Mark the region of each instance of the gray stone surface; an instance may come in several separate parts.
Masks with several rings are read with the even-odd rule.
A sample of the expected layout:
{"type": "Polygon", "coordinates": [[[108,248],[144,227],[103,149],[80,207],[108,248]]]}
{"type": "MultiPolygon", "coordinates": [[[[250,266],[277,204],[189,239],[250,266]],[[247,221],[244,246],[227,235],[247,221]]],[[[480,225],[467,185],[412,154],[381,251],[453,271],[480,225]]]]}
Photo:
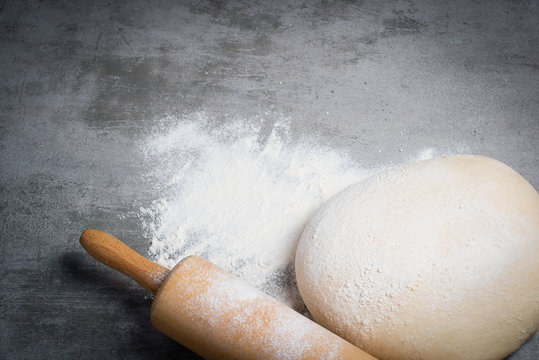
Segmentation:
{"type": "MultiPolygon", "coordinates": [[[[197,357],[153,329],[149,320],[150,297],[136,284],[96,262],[79,247],[78,238],[86,226],[110,231],[145,255],[149,243],[133,210],[151,203],[157,192],[142,177],[146,166],[135,146],[170,116],[203,110],[219,122],[265,114],[270,122],[273,116],[288,116],[292,122],[292,138],[314,133],[323,144],[345,149],[365,167],[402,161],[426,147],[442,152],[468,152],[494,157],[515,168],[535,186],[539,186],[539,2],[535,1],[279,1],[160,1],[0,1],[0,209],[2,222],[0,230],[0,359],[193,359],[197,357]]],[[[539,359],[539,339],[537,335],[510,359],[539,359]]]]}

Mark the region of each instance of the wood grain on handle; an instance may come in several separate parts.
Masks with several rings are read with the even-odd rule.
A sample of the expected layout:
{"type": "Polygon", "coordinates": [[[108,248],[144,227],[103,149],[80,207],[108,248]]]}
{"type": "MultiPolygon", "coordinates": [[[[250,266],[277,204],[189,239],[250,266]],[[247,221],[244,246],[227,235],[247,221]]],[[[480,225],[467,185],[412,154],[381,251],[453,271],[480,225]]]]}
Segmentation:
{"type": "Polygon", "coordinates": [[[140,255],[112,235],[97,230],[87,229],[82,234],[79,241],[89,254],[104,264],[126,275],[136,281],[150,292],[155,295],[170,270],[155,263],[140,255]]]}

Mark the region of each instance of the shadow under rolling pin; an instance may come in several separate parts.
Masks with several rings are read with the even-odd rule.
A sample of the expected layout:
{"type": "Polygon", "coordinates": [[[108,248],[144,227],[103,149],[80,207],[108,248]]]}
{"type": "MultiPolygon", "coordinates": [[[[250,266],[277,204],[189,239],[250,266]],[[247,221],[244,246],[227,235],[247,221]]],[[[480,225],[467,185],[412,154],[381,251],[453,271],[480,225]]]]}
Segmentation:
{"type": "Polygon", "coordinates": [[[96,259],[132,278],[156,296],[151,307],[151,322],[157,329],[207,359],[291,360],[308,359],[376,360],[375,358],[310,320],[201,257],[191,256],[185,258],[171,271],[141,256],[112,235],[96,230],[89,229],[84,231],[80,239],[81,245],[96,259]]]}

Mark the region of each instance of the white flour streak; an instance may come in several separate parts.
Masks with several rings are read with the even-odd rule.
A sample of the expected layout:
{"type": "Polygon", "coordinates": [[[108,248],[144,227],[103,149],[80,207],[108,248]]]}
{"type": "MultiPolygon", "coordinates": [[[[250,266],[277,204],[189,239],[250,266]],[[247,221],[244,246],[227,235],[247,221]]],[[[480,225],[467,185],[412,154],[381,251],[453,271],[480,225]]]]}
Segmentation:
{"type": "Polygon", "coordinates": [[[373,173],[372,170],[363,169],[345,155],[331,148],[320,146],[308,140],[290,143],[289,122],[286,118],[280,118],[269,127],[261,118],[217,126],[203,113],[197,113],[167,129],[165,133],[155,136],[143,145],[143,150],[153,170],[152,178],[160,197],[151,207],[139,209],[151,241],[150,256],[157,262],[170,268],[187,255],[196,254],[206,258],[293,307],[301,303],[296,291],[289,289],[295,285],[292,263],[297,242],[309,217],[322,203],[341,190],[373,173]]]}

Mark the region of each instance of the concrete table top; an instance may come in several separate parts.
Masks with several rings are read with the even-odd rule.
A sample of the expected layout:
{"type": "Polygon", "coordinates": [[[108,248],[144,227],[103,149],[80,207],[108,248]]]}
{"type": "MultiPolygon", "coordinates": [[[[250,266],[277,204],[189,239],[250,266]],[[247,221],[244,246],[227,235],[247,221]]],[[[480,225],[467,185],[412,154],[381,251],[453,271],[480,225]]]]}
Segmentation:
{"type": "MultiPolygon", "coordinates": [[[[79,247],[78,238],[86,227],[106,230],[125,240],[142,254],[147,254],[148,241],[133,210],[151,203],[156,193],[141,178],[145,170],[135,145],[173,116],[203,111],[221,122],[261,115],[290,117],[292,138],[314,133],[324,144],[345,150],[363,166],[401,162],[425,148],[433,148],[442,153],[465,152],[493,157],[515,168],[537,189],[539,182],[539,1],[315,1],[160,1],[65,1],[0,1],[0,187],[1,235],[0,246],[0,359],[197,359],[195,355],[153,329],[149,319],[150,298],[140,286],[93,260],[79,247]]],[[[510,359],[539,359],[539,338],[537,334],[510,359]]]]}

